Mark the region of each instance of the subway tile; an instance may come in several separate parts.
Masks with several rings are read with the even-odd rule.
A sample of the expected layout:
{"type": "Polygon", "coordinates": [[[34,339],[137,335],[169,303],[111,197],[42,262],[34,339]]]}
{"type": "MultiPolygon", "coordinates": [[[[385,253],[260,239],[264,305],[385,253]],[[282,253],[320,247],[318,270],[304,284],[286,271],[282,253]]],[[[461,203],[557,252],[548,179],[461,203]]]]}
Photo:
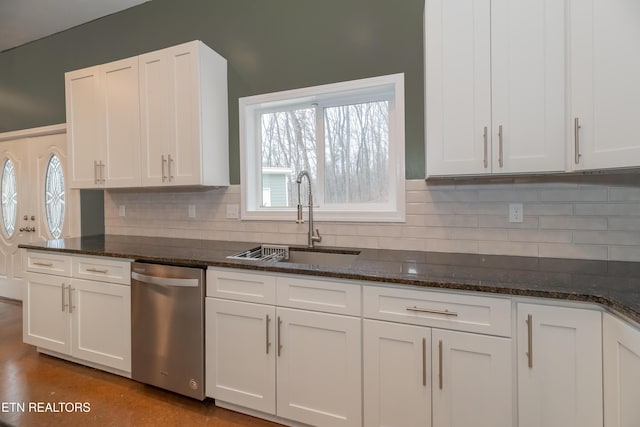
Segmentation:
{"type": "Polygon", "coordinates": [[[479,253],[479,249],[478,242],[474,240],[454,240],[432,239],[425,239],[425,250],[438,252],[469,253],[479,253]]]}
{"type": "Polygon", "coordinates": [[[619,261],[640,262],[640,247],[636,246],[609,246],[609,259],[615,261],[619,261]]]}
{"type": "Polygon", "coordinates": [[[640,232],[601,231],[577,231],[573,233],[573,242],[577,244],[596,244],[619,245],[629,245],[640,246],[640,232]]]}
{"type": "Polygon", "coordinates": [[[604,217],[584,217],[562,216],[545,216],[540,218],[540,229],[579,230],[607,230],[607,219],[604,217]]]}
{"type": "Polygon", "coordinates": [[[516,229],[508,231],[509,241],[548,243],[572,243],[573,233],[570,231],[563,231],[557,230],[553,231],[535,230],[525,230],[516,229]]]}
{"type": "Polygon", "coordinates": [[[504,229],[494,228],[495,229],[485,228],[448,228],[445,233],[449,239],[462,240],[484,240],[488,241],[501,240],[508,240],[508,231],[504,229]]]}
{"type": "Polygon", "coordinates": [[[478,227],[483,228],[497,228],[536,229],[539,225],[539,218],[536,216],[531,216],[525,215],[522,223],[510,223],[507,215],[480,215],[478,218],[478,227]]]}
{"type": "Polygon", "coordinates": [[[640,217],[608,217],[608,229],[615,231],[640,231],[640,217]]]}
{"type": "Polygon", "coordinates": [[[625,202],[640,201],[640,188],[636,187],[609,187],[609,200],[616,202],[616,201],[625,202]]]}
{"type": "Polygon", "coordinates": [[[640,216],[640,203],[608,203],[606,204],[602,203],[598,204],[594,203],[575,204],[575,215],[582,215],[605,216],[640,216]]]}
{"type": "Polygon", "coordinates": [[[438,215],[430,214],[422,216],[423,220],[422,225],[437,227],[478,227],[478,215],[464,215],[460,214],[452,215],[438,215]]]}
{"type": "Polygon", "coordinates": [[[480,190],[478,193],[478,200],[481,202],[535,202],[539,200],[538,189],[493,189],[491,190],[480,190]]]}
{"type": "Polygon", "coordinates": [[[479,253],[485,254],[502,255],[510,255],[517,254],[520,256],[525,256],[538,257],[538,243],[513,242],[493,241],[479,241],[479,253]]]}
{"type": "Polygon", "coordinates": [[[573,215],[574,209],[574,205],[569,203],[528,203],[522,207],[524,208],[525,215],[535,215],[539,216],[556,215],[573,215]]]}
{"type": "Polygon", "coordinates": [[[606,187],[589,187],[585,188],[553,189],[544,189],[540,190],[540,200],[544,202],[606,202],[608,198],[608,192],[606,187]]]}
{"type": "Polygon", "coordinates": [[[400,250],[410,250],[425,251],[425,240],[421,239],[409,238],[400,238],[378,237],[378,247],[387,249],[400,250]]]}
{"type": "Polygon", "coordinates": [[[560,258],[585,259],[598,259],[605,260],[608,256],[608,247],[605,245],[579,245],[556,243],[538,243],[539,257],[560,258]]]}

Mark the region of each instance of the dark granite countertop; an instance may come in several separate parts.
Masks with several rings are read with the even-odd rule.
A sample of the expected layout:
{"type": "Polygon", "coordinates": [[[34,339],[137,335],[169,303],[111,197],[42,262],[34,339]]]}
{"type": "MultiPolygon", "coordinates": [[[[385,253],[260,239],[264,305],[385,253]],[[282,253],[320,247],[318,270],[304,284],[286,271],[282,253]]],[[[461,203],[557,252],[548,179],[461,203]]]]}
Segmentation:
{"type": "Polygon", "coordinates": [[[161,263],[195,266],[216,266],[379,282],[391,284],[484,292],[508,295],[550,298],[598,303],[622,314],[640,323],[640,263],[468,254],[372,249],[362,249],[355,261],[348,267],[332,267],[303,264],[247,261],[227,259],[228,255],[258,246],[255,242],[237,242],[111,235],[104,235],[46,241],[41,244],[24,244],[19,247],[76,254],[117,257],[161,263]]]}

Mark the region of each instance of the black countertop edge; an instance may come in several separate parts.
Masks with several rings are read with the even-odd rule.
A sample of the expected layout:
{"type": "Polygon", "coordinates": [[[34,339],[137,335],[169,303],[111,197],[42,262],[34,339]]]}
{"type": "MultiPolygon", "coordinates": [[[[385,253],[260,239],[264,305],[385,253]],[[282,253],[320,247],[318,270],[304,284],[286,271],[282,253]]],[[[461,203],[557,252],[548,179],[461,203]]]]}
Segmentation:
{"type": "MultiPolygon", "coordinates": [[[[137,261],[198,267],[221,267],[359,281],[442,290],[470,291],[516,297],[531,297],[595,303],[615,311],[640,324],[640,263],[467,254],[371,249],[361,249],[357,260],[349,267],[325,267],[305,264],[246,261],[227,259],[227,255],[261,245],[254,242],[237,242],[107,235],[49,241],[41,244],[20,244],[20,248],[70,254],[132,259],[137,261]],[[416,275],[404,272],[408,262],[417,267],[416,275]]],[[[322,248],[329,251],[358,250],[353,248],[322,248]]]]}

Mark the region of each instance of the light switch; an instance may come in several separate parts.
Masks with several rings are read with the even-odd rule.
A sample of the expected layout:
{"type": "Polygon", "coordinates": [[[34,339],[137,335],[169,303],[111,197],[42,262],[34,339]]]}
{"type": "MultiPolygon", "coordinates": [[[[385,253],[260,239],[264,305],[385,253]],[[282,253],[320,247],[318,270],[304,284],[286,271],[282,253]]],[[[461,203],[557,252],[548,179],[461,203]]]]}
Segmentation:
{"type": "Polygon", "coordinates": [[[125,205],[119,205],[118,212],[120,217],[125,217],[125,205]]]}
{"type": "Polygon", "coordinates": [[[227,204],[226,207],[226,218],[229,219],[238,219],[239,217],[239,205],[237,204],[227,204]]]}
{"type": "Polygon", "coordinates": [[[189,218],[195,218],[196,216],[196,205],[192,204],[188,205],[188,214],[189,218]]]}

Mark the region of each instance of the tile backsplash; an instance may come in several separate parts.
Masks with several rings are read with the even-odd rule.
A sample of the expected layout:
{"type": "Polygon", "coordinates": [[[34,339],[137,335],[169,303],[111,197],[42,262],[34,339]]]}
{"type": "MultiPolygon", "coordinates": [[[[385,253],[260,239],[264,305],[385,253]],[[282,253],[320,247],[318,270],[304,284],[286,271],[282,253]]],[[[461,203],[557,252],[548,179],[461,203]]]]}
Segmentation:
{"type": "MultiPolygon", "coordinates": [[[[536,178],[501,179],[494,182],[462,181],[447,180],[427,183],[423,180],[406,180],[406,223],[317,222],[323,238],[321,246],[357,247],[571,258],[640,261],[640,182],[635,175],[614,176],[608,178],[584,176],[567,177],[555,180],[536,178]],[[509,223],[508,208],[510,203],[522,203],[524,215],[523,223],[509,223]]],[[[294,212],[290,221],[244,221],[226,218],[226,204],[240,204],[240,186],[234,185],[226,188],[194,190],[105,190],[105,233],[112,234],[159,236],[291,244],[306,244],[307,224],[296,224],[294,212]],[[195,205],[195,218],[189,218],[188,205],[195,205]],[[119,216],[119,206],[125,206],[125,216],[119,216]]]]}

